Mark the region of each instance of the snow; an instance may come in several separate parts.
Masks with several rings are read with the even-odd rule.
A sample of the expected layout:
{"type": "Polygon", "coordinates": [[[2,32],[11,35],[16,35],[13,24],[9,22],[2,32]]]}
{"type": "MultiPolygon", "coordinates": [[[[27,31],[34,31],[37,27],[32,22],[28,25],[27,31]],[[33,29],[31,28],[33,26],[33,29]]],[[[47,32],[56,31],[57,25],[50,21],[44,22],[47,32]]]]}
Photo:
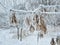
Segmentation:
{"type": "Polygon", "coordinates": [[[56,32],[54,32],[55,30],[52,29],[52,27],[48,25],[47,27],[48,27],[48,33],[47,34],[44,34],[44,37],[43,38],[39,38],[39,41],[37,42],[37,34],[39,33],[36,31],[34,33],[32,33],[32,35],[28,36],[27,37],[23,38],[23,40],[21,41],[17,39],[17,36],[16,36],[16,28],[9,28],[9,29],[4,29],[4,30],[3,29],[0,29],[0,45],[50,45],[51,38],[53,38],[53,37],[56,38],[57,34],[56,32]],[[51,28],[51,29],[50,29],[51,28]],[[15,35],[15,36],[14,35],[15,35]],[[15,37],[15,38],[14,38],[15,37]]]}
{"type": "MultiPolygon", "coordinates": [[[[60,24],[59,26],[60,22],[60,19],[59,21],[60,17],[60,0],[55,1],[57,0],[0,0],[0,45],[51,45],[50,42],[52,38],[54,38],[56,42],[56,37],[59,36],[60,36],[60,24]],[[37,39],[38,35],[37,37],[38,33],[38,31],[33,31],[35,32],[31,33],[28,31],[29,27],[30,26],[26,26],[24,23],[25,17],[29,17],[29,15],[32,20],[33,18],[32,17],[37,14],[39,15],[43,15],[46,22],[45,22],[47,29],[47,34],[44,34],[43,38],[39,37],[41,38],[37,39]],[[19,23],[18,22],[18,26],[21,28],[25,28],[22,30],[25,31],[27,33],[29,33],[29,35],[28,35],[24,37],[23,38],[21,42],[20,39],[17,39],[17,28],[13,26],[15,26],[16,25],[12,26],[14,24],[10,24],[10,22],[9,18],[12,17],[12,13],[14,13],[15,11],[16,15],[16,16],[19,23]],[[11,10],[13,11],[10,11],[11,10]]],[[[35,26],[34,24],[33,26],[35,26]]]]}

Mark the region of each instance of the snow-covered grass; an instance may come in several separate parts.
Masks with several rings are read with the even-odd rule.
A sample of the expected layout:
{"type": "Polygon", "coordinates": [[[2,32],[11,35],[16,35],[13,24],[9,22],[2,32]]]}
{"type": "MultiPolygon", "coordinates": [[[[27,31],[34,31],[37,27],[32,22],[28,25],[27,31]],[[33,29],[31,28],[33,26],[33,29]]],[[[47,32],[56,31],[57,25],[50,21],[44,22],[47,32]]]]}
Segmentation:
{"type": "MultiPolygon", "coordinates": [[[[45,33],[43,38],[39,38],[39,41],[37,43],[37,33],[39,32],[35,31],[36,32],[32,33],[32,35],[28,36],[25,38],[24,37],[22,41],[21,41],[17,39],[16,32],[16,28],[6,29],[5,30],[1,29],[0,30],[0,45],[50,45],[51,38],[54,38],[55,39],[57,35],[58,34],[54,31],[53,27],[54,29],[54,27],[47,26],[47,30],[48,28],[47,33],[46,35],[45,33]],[[52,30],[53,30],[53,31],[52,32],[52,30]],[[12,33],[11,34],[11,32],[12,32],[12,33]],[[15,37],[14,38],[14,36],[15,36],[15,37]]],[[[58,27],[57,26],[57,28],[58,28],[58,27]]]]}

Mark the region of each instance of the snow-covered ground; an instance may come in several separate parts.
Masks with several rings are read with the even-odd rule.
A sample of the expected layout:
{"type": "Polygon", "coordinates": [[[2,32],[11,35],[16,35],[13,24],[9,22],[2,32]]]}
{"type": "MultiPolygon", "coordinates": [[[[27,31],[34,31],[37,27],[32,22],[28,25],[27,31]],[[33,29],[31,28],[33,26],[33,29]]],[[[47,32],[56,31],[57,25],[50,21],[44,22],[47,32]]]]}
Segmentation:
{"type": "MultiPolygon", "coordinates": [[[[60,32],[58,33],[58,31],[54,29],[55,28],[49,25],[47,27],[47,33],[46,35],[45,33],[43,38],[39,38],[39,41],[37,43],[37,31],[34,31],[34,33],[31,33],[33,34],[24,38],[23,39],[22,41],[18,40],[16,34],[16,28],[3,29],[0,29],[0,45],[50,45],[51,38],[54,38],[55,39],[57,35],[58,34],[60,33],[60,32]],[[56,31],[57,31],[57,32],[56,33],[56,31]]],[[[57,30],[59,28],[60,29],[59,27],[56,27],[57,30]]]]}

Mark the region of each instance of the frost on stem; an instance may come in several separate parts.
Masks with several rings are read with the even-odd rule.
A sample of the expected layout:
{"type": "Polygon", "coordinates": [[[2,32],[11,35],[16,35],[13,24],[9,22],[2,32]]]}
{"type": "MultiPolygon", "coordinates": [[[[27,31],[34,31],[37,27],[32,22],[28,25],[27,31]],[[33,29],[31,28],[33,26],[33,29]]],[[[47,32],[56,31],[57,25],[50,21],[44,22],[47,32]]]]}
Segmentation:
{"type": "Polygon", "coordinates": [[[35,30],[34,26],[32,25],[31,25],[29,30],[30,32],[34,32],[35,30]]]}
{"type": "Polygon", "coordinates": [[[26,17],[25,22],[27,26],[29,26],[31,22],[30,18],[26,17]]]}
{"type": "Polygon", "coordinates": [[[36,24],[36,30],[39,30],[40,32],[40,30],[44,32],[45,35],[47,30],[44,20],[44,19],[42,15],[41,15],[37,18],[36,22],[39,22],[36,24]],[[40,17],[40,18],[39,19],[39,17],[40,17]],[[38,20],[39,21],[37,21],[37,20],[38,20]]]}
{"type": "Polygon", "coordinates": [[[45,24],[42,14],[40,17],[40,25],[41,23],[40,28],[43,32],[44,30],[44,34],[46,34],[47,29],[45,24]]]}
{"type": "Polygon", "coordinates": [[[33,18],[33,22],[34,20],[37,25],[39,21],[39,19],[37,13],[33,18]]]}
{"type": "Polygon", "coordinates": [[[17,23],[17,19],[16,18],[15,13],[11,14],[13,15],[12,18],[12,23],[16,23],[15,24],[17,23]]]}
{"type": "Polygon", "coordinates": [[[17,29],[17,37],[19,40],[19,28],[17,24],[17,22],[18,24],[17,19],[15,15],[15,11],[13,14],[12,12],[11,23],[14,24],[17,29]]]}
{"type": "Polygon", "coordinates": [[[20,41],[22,41],[22,29],[21,27],[20,36],[20,41]]]}
{"type": "Polygon", "coordinates": [[[19,29],[18,25],[16,25],[17,31],[17,37],[19,40],[19,29]]]}

